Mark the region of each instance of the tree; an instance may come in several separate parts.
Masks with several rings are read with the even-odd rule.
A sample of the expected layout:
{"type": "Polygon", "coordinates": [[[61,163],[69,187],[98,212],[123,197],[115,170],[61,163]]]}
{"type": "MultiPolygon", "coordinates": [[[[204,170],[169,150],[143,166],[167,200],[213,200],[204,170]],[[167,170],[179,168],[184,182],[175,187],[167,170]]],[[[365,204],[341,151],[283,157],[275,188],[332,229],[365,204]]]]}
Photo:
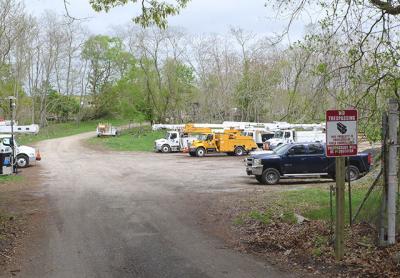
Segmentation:
{"type": "MultiPolygon", "coordinates": [[[[185,7],[190,0],[176,0],[171,3],[171,1],[159,1],[153,0],[151,1],[140,1],[140,15],[134,17],[134,22],[141,25],[145,27],[154,24],[161,28],[166,28],[167,24],[167,17],[175,15],[179,13],[180,9],[185,7]]],[[[103,11],[107,12],[111,9],[117,6],[125,5],[129,3],[137,3],[137,0],[89,0],[90,3],[93,9],[98,12],[103,11]]]]}
{"type": "Polygon", "coordinates": [[[104,116],[110,111],[106,108],[110,105],[111,96],[108,92],[113,82],[122,77],[127,69],[128,65],[132,65],[130,61],[134,58],[124,51],[122,41],[118,38],[99,35],[89,38],[84,44],[82,52],[82,58],[88,62],[90,67],[88,75],[88,81],[91,93],[90,96],[94,109],[92,117],[97,117],[104,116]]]}

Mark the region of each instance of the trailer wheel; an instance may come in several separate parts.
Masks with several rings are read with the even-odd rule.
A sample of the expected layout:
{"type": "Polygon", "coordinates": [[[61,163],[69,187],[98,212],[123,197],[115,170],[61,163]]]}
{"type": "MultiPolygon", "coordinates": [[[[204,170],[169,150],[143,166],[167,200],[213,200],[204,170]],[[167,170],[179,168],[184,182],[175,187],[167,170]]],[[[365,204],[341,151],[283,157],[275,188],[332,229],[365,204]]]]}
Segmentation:
{"type": "Polygon", "coordinates": [[[199,157],[204,157],[205,155],[205,149],[201,147],[199,148],[197,148],[196,151],[196,156],[199,157]]]}
{"type": "Polygon", "coordinates": [[[172,152],[171,151],[171,150],[170,146],[165,144],[166,145],[162,145],[161,150],[161,152],[166,153],[172,152]]]}
{"type": "Polygon", "coordinates": [[[27,155],[21,154],[22,155],[18,155],[16,159],[17,165],[20,168],[25,168],[29,166],[29,157],[27,155]]]}
{"type": "Polygon", "coordinates": [[[267,185],[273,185],[278,183],[280,179],[280,175],[279,171],[273,168],[269,168],[265,170],[264,170],[261,176],[261,183],[267,185]]]}
{"type": "Polygon", "coordinates": [[[239,146],[235,148],[234,152],[235,156],[243,156],[245,153],[245,151],[243,147],[239,146]]]}

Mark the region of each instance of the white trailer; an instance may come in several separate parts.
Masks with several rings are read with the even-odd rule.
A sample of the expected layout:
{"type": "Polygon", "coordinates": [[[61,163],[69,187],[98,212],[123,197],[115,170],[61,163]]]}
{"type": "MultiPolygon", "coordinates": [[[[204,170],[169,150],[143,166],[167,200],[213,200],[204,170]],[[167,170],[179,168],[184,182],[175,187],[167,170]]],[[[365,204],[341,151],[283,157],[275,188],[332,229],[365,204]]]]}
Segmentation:
{"type": "Polygon", "coordinates": [[[119,134],[119,130],[110,124],[103,124],[99,123],[97,127],[96,132],[97,137],[110,136],[118,136],[119,134]]]}

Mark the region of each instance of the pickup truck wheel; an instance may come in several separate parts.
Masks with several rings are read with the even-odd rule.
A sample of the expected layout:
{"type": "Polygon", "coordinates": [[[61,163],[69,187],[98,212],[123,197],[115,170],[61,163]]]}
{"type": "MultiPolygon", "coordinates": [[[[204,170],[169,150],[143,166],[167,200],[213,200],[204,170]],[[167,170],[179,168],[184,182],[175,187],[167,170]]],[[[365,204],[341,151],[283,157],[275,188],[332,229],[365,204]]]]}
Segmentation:
{"type": "Polygon", "coordinates": [[[243,156],[245,153],[245,149],[244,151],[243,147],[239,146],[235,148],[234,152],[235,156],[243,156]]]}
{"type": "Polygon", "coordinates": [[[21,154],[22,155],[18,155],[16,159],[17,165],[20,168],[25,168],[29,166],[29,157],[25,155],[21,154]]]}
{"type": "Polygon", "coordinates": [[[264,170],[261,176],[261,183],[264,184],[269,185],[273,185],[278,183],[280,179],[280,175],[279,171],[273,168],[269,168],[265,170],[264,170]]]}
{"type": "Polygon", "coordinates": [[[205,149],[201,147],[199,148],[197,148],[196,151],[196,156],[199,157],[204,157],[205,155],[205,149]]]}
{"type": "Polygon", "coordinates": [[[171,151],[171,150],[170,146],[166,145],[163,145],[161,148],[161,152],[166,153],[172,152],[171,151]]]}
{"type": "Polygon", "coordinates": [[[360,173],[359,169],[355,166],[353,165],[351,165],[346,168],[346,175],[345,180],[348,181],[348,177],[350,173],[350,181],[352,181],[356,180],[360,177],[360,173]]]}

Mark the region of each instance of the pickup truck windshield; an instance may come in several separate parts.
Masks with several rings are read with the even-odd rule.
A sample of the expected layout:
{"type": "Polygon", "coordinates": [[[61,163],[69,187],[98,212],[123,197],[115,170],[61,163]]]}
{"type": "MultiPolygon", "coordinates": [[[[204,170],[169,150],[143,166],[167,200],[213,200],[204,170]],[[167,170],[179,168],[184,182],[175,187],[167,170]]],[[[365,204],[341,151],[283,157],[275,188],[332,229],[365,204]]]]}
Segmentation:
{"type": "Polygon", "coordinates": [[[292,145],[282,145],[278,147],[273,151],[276,153],[276,154],[281,155],[285,154],[290,147],[292,145]]]}

